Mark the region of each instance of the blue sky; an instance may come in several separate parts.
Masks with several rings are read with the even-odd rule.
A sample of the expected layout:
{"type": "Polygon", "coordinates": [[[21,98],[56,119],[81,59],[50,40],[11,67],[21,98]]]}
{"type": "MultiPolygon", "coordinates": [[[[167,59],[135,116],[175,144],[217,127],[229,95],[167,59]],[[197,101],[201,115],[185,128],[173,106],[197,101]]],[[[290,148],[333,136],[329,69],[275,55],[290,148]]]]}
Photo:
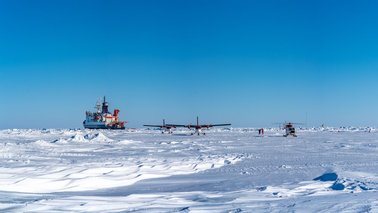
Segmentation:
{"type": "Polygon", "coordinates": [[[0,1],[0,105],[1,117],[0,128],[81,128],[85,110],[92,109],[97,99],[104,95],[109,97],[111,108],[117,107],[121,109],[121,117],[129,122],[129,127],[139,127],[145,123],[158,123],[165,117],[169,122],[180,123],[194,122],[198,114],[204,122],[231,122],[234,126],[249,127],[272,126],[274,122],[287,121],[305,122],[307,117],[309,126],[327,125],[338,126],[358,125],[367,126],[378,126],[378,17],[376,1],[335,1],[238,0],[234,1],[208,0],[179,1],[175,0],[101,1],[0,1]]]}

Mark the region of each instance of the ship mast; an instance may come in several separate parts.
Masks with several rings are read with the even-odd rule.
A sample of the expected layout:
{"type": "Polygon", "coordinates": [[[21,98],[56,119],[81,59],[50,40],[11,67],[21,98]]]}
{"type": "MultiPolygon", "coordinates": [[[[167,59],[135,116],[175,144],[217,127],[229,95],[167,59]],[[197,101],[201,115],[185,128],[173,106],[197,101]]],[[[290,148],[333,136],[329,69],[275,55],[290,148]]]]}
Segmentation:
{"type": "Polygon", "coordinates": [[[106,99],[105,95],[103,100],[102,107],[102,113],[109,113],[108,108],[109,105],[108,104],[106,101],[106,99]]]}

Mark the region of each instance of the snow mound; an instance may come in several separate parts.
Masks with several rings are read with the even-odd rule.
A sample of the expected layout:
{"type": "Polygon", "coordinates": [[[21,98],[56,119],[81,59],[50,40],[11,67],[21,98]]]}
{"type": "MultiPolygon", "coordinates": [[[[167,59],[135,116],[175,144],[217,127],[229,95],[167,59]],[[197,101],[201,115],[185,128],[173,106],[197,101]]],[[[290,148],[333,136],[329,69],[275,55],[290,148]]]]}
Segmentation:
{"type": "Polygon", "coordinates": [[[53,141],[52,143],[61,144],[65,144],[69,142],[65,139],[61,138],[58,139],[53,141]]]}
{"type": "Polygon", "coordinates": [[[97,133],[93,135],[94,134],[88,134],[84,136],[84,139],[89,140],[91,142],[110,142],[115,141],[111,139],[106,136],[103,133],[99,132],[101,133],[97,133]]]}
{"type": "Polygon", "coordinates": [[[53,141],[52,143],[62,144],[66,144],[72,142],[78,143],[93,142],[112,142],[113,140],[109,138],[102,133],[91,134],[87,134],[84,136],[80,133],[78,133],[72,136],[67,139],[61,138],[58,139],[53,141]]]}
{"type": "Polygon", "coordinates": [[[85,137],[80,134],[76,134],[70,138],[70,141],[77,142],[87,142],[87,139],[83,138],[85,137]]]}
{"type": "Polygon", "coordinates": [[[368,191],[372,190],[377,189],[376,186],[377,188],[376,184],[372,183],[366,183],[361,181],[349,179],[339,179],[332,185],[331,189],[338,191],[347,190],[347,191],[356,192],[368,191]]]}
{"type": "Polygon", "coordinates": [[[335,191],[341,191],[358,192],[374,190],[378,190],[378,183],[370,182],[366,183],[362,181],[348,178],[339,178],[338,174],[333,172],[329,173],[326,173],[314,179],[314,181],[329,182],[333,182],[333,183],[329,188],[335,191]]]}
{"type": "Polygon", "coordinates": [[[44,140],[38,140],[34,142],[35,145],[42,146],[54,146],[54,144],[46,141],[44,140]]]}

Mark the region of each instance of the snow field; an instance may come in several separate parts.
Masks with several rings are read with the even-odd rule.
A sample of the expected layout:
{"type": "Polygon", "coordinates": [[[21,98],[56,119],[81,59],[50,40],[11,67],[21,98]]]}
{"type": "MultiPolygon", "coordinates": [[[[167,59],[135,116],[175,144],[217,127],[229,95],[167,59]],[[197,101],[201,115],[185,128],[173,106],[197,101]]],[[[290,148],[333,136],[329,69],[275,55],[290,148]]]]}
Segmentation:
{"type": "Polygon", "coordinates": [[[256,129],[213,129],[205,136],[189,136],[189,131],[178,131],[173,135],[162,135],[156,130],[114,131],[69,130],[0,130],[0,211],[5,212],[378,212],[378,132],[373,128],[357,128],[353,127],[327,128],[298,129],[298,138],[282,138],[283,131],[275,128],[267,129],[264,137],[257,136],[256,129]]]}
{"type": "MultiPolygon", "coordinates": [[[[45,140],[37,140],[33,142],[26,142],[18,141],[17,144],[3,144],[0,149],[0,159],[7,161],[11,166],[0,167],[0,187],[1,191],[29,193],[35,193],[70,192],[93,190],[131,185],[142,180],[154,178],[160,178],[175,175],[181,175],[199,172],[209,169],[218,168],[229,164],[238,162],[241,158],[228,155],[221,156],[217,155],[191,156],[173,156],[166,158],[154,157],[154,152],[166,152],[169,144],[175,144],[176,148],[182,148],[179,142],[159,143],[163,148],[153,146],[145,148],[146,153],[131,158],[128,154],[129,145],[142,146],[140,141],[126,140],[122,140],[116,141],[107,137],[101,132],[93,134],[89,133],[85,135],[76,132],[74,135],[49,141],[45,140]],[[109,155],[112,149],[116,150],[116,154],[114,157],[109,155]],[[15,162],[22,162],[15,166],[15,162]]],[[[58,135],[67,135],[66,131],[58,135]]],[[[174,152],[181,152],[175,148],[174,152]]]]}

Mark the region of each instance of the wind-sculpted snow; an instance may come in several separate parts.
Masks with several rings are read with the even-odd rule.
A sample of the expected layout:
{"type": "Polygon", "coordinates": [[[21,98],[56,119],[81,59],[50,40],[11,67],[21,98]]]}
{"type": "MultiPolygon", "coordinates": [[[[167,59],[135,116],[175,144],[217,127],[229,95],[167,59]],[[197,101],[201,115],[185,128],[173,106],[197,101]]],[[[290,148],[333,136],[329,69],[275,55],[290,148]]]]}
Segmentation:
{"type": "Polygon", "coordinates": [[[140,129],[125,131],[69,130],[62,129],[24,130],[17,129],[0,131],[0,212],[7,212],[374,212],[378,211],[378,203],[376,199],[378,191],[378,132],[373,128],[344,127],[340,128],[324,127],[320,128],[298,129],[298,138],[283,138],[283,130],[276,128],[267,129],[264,137],[258,136],[256,128],[230,128],[210,130],[206,136],[190,136],[189,130],[180,130],[171,135],[163,135],[157,130],[140,129]]]}
{"type": "Polygon", "coordinates": [[[198,147],[188,141],[174,142],[138,142],[131,140],[119,140],[111,139],[104,134],[112,135],[116,134],[120,139],[128,135],[111,132],[91,132],[85,134],[81,131],[73,132],[73,136],[67,135],[67,131],[63,131],[56,134],[40,135],[43,139],[28,143],[28,136],[21,134],[24,140],[18,140],[14,143],[4,143],[0,153],[18,153],[17,157],[3,158],[4,166],[0,168],[0,187],[1,191],[32,193],[43,193],[96,190],[131,185],[141,180],[194,173],[210,169],[217,168],[240,161],[240,156],[227,154],[219,155],[210,154],[187,155],[182,152],[198,147]],[[60,139],[53,139],[55,135],[60,139]]]}

